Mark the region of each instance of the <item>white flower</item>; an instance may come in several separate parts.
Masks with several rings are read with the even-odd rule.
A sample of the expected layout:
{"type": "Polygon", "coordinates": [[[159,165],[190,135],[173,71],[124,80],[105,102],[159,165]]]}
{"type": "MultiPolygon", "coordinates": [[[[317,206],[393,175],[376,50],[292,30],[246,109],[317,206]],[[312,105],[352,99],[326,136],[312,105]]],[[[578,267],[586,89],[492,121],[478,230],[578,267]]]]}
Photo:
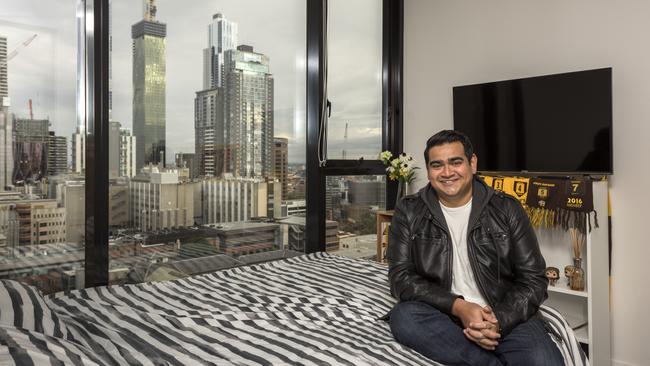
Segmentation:
{"type": "Polygon", "coordinates": [[[380,160],[381,160],[385,162],[389,161],[392,157],[392,153],[389,151],[387,150],[380,153],[380,160]]]}

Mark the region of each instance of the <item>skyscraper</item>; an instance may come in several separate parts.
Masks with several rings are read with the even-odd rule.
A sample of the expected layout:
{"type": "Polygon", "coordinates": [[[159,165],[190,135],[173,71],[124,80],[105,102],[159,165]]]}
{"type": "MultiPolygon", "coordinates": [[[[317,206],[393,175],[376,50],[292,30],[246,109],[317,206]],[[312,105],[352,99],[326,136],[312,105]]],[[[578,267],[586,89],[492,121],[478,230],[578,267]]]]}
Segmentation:
{"type": "Polygon", "coordinates": [[[9,109],[10,105],[8,94],[8,81],[7,38],[0,35],[0,190],[4,190],[4,188],[12,183],[14,159],[13,150],[13,119],[9,109]]]}
{"type": "Polygon", "coordinates": [[[221,13],[213,14],[212,22],[208,26],[208,47],[203,50],[203,88],[204,90],[223,86],[224,70],[224,56],[225,52],[236,48],[238,39],[238,27],[237,23],[225,19],[221,13]]]}
{"type": "Polygon", "coordinates": [[[269,178],[273,173],[272,166],[272,155],[274,124],[273,107],[274,82],[269,70],[269,56],[254,52],[253,47],[246,45],[239,45],[236,50],[229,50],[225,52],[225,101],[226,131],[225,135],[226,147],[226,171],[236,176],[269,178]]]}
{"type": "Polygon", "coordinates": [[[199,176],[218,177],[222,175],[224,168],[225,151],[224,146],[226,131],[224,107],[224,67],[225,51],[236,49],[238,24],[224,18],[220,12],[212,16],[212,21],[208,26],[208,45],[203,51],[203,90],[196,92],[195,105],[195,151],[199,176]]]}
{"type": "Polygon", "coordinates": [[[47,171],[47,175],[53,175],[65,173],[67,172],[68,165],[67,154],[67,139],[63,136],[56,136],[54,132],[50,130],[49,134],[47,154],[48,158],[47,171]]]}
{"type": "Polygon", "coordinates": [[[166,70],[165,51],[166,24],[156,21],[155,17],[156,11],[155,0],[143,0],[144,9],[143,20],[132,26],[133,53],[133,130],[137,140],[136,151],[136,166],[138,170],[148,164],[164,163],[165,156],[165,128],[166,124],[165,111],[166,70]]]}
{"type": "Polygon", "coordinates": [[[32,182],[39,181],[47,172],[49,136],[49,120],[45,119],[41,120],[27,119],[15,119],[14,128],[14,135],[15,141],[14,145],[15,159],[13,182],[16,183],[32,182]]]}
{"type": "Polygon", "coordinates": [[[195,152],[198,163],[198,176],[217,177],[222,175],[224,167],[224,136],[225,130],[224,97],[224,88],[217,87],[197,92],[195,100],[195,152]]]}
{"type": "Polygon", "coordinates": [[[8,97],[8,73],[7,66],[8,61],[7,56],[7,37],[0,35],[0,105],[3,105],[3,99],[8,97]]]}

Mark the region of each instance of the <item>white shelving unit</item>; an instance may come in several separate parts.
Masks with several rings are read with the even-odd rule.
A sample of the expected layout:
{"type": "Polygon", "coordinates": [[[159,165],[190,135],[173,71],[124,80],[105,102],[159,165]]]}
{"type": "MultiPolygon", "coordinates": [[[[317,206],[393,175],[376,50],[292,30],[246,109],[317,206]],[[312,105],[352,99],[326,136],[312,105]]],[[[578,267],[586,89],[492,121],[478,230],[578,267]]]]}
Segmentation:
{"type": "Polygon", "coordinates": [[[569,233],[559,229],[540,229],[536,231],[542,253],[545,258],[547,266],[557,267],[560,271],[561,276],[555,286],[549,286],[548,292],[549,296],[545,304],[551,306],[560,311],[575,331],[577,339],[581,342],[589,345],[589,359],[592,366],[600,366],[611,365],[610,332],[608,253],[608,226],[607,222],[608,206],[607,200],[608,194],[606,181],[593,182],[594,207],[598,215],[600,227],[596,229],[592,224],[592,230],[587,236],[586,248],[582,248],[582,266],[585,272],[585,291],[575,291],[570,289],[564,276],[564,267],[569,264],[573,264],[573,255],[569,233]]]}

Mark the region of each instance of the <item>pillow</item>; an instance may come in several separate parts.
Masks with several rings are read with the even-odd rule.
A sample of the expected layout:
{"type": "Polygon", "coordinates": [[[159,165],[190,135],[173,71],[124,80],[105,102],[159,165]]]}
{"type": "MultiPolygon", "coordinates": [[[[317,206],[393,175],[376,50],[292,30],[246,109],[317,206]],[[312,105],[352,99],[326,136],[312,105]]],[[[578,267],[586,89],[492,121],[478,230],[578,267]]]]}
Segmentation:
{"type": "Polygon", "coordinates": [[[61,338],[68,334],[66,326],[59,318],[49,307],[45,301],[41,292],[34,287],[12,280],[0,280],[0,325],[11,326],[41,333],[49,336],[61,338]]]}

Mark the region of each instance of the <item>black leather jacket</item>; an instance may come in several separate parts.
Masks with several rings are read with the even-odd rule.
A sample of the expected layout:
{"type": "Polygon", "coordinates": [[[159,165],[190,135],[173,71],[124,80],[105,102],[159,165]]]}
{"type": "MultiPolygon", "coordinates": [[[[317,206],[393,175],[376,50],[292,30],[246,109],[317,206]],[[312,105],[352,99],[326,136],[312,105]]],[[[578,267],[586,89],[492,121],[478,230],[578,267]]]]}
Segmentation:
{"type": "MultiPolygon", "coordinates": [[[[535,233],[521,204],[511,196],[495,191],[478,178],[474,178],[472,207],[469,220],[467,239],[469,260],[480,291],[495,313],[500,325],[502,337],[508,334],[515,326],[536,314],[540,305],[547,297],[547,279],[545,275],[545,261],[541,254],[535,233]]],[[[388,251],[389,279],[392,294],[401,301],[419,301],[427,303],[450,315],[453,301],[461,295],[451,293],[452,271],[452,241],[434,189],[428,184],[416,194],[404,197],[397,206],[390,226],[388,251]]]]}

